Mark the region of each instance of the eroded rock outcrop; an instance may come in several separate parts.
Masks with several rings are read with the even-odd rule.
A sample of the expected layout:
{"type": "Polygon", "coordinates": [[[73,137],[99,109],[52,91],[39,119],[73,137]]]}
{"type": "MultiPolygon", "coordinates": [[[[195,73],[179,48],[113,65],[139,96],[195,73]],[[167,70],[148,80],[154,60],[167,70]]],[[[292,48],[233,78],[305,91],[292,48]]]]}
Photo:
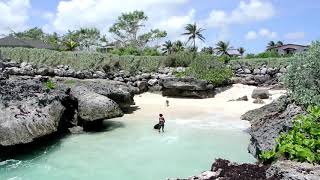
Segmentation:
{"type": "Polygon", "coordinates": [[[72,93],[78,100],[78,115],[80,119],[84,121],[89,122],[100,120],[108,119],[121,116],[123,115],[123,113],[120,108],[118,104],[109,98],[105,96],[96,93],[88,90],[85,88],[79,86],[72,89],[72,93]]]}
{"type": "Polygon", "coordinates": [[[58,130],[59,123],[65,108],[60,101],[64,95],[64,94],[57,91],[53,92],[47,92],[43,87],[43,85],[40,79],[20,78],[11,78],[7,80],[0,80],[0,146],[7,146],[19,144],[23,144],[31,142],[35,139],[41,137],[54,133],[58,130]]]}
{"type": "Polygon", "coordinates": [[[271,165],[271,166],[266,172],[267,177],[272,177],[276,176],[281,177],[282,180],[319,180],[320,178],[320,165],[314,165],[307,163],[303,163],[291,161],[277,161],[277,162],[271,165]]]}
{"type": "Polygon", "coordinates": [[[194,79],[195,78],[166,78],[160,80],[160,85],[163,87],[162,92],[163,96],[187,97],[201,98],[205,98],[214,97],[215,93],[214,94],[213,86],[207,83],[207,81],[194,79]]]}
{"type": "Polygon", "coordinates": [[[251,136],[251,142],[248,148],[249,152],[256,157],[260,154],[261,151],[272,150],[276,144],[276,139],[282,132],[286,132],[292,128],[293,124],[293,118],[300,114],[304,112],[300,107],[296,105],[290,100],[289,100],[287,96],[282,96],[277,100],[256,110],[252,110],[246,113],[240,117],[244,120],[247,120],[251,122],[250,134],[251,136]]]}

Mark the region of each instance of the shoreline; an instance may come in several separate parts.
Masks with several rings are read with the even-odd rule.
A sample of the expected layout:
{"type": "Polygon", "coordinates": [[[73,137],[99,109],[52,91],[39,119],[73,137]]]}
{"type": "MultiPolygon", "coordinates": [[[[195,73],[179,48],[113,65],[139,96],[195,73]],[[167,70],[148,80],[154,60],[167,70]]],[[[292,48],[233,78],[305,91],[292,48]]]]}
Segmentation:
{"type": "Polygon", "coordinates": [[[209,114],[213,114],[218,116],[222,116],[228,118],[236,119],[240,120],[240,116],[250,110],[256,109],[261,107],[272,102],[273,100],[277,99],[287,91],[283,90],[269,90],[272,99],[264,99],[265,104],[254,104],[251,95],[256,86],[251,86],[239,84],[234,84],[229,88],[217,94],[214,98],[202,99],[175,98],[169,97],[164,97],[160,94],[147,92],[139,95],[135,95],[134,99],[135,105],[136,110],[119,118],[114,118],[119,121],[134,119],[153,119],[157,120],[158,114],[162,113],[168,119],[183,119],[188,120],[197,118],[198,119],[207,119],[209,114]],[[248,97],[248,101],[230,101],[246,95],[248,97]],[[166,106],[166,100],[170,101],[169,102],[169,107],[166,106]]]}

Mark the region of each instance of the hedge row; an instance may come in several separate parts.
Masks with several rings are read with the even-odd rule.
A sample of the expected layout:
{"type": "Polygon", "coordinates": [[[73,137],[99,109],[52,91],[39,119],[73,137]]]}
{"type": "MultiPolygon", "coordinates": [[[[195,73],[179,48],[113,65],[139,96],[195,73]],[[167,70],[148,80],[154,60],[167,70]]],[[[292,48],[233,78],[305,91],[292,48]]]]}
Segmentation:
{"type": "Polygon", "coordinates": [[[68,65],[76,70],[91,69],[102,69],[104,65],[113,64],[118,64],[121,69],[128,70],[138,69],[144,71],[153,71],[160,66],[164,66],[161,64],[165,61],[166,57],[162,56],[120,56],[100,53],[78,52],[62,52],[50,50],[41,49],[19,48],[0,48],[1,53],[1,57],[5,59],[11,59],[17,62],[29,62],[39,67],[45,65],[54,67],[58,65],[68,65]]]}
{"type": "MultiPolygon", "coordinates": [[[[35,65],[40,66],[46,65],[54,67],[58,65],[68,65],[76,70],[91,69],[96,69],[94,70],[102,69],[106,65],[110,65],[112,66],[117,65],[121,69],[133,72],[139,70],[145,72],[150,72],[154,71],[160,67],[168,66],[172,67],[185,66],[183,67],[190,66],[194,58],[193,53],[183,52],[166,56],[121,56],[108,54],[87,52],[70,52],[62,51],[64,52],[42,49],[18,48],[0,48],[2,58],[11,59],[18,62],[29,62],[35,65]]],[[[255,68],[260,67],[264,64],[266,64],[270,67],[280,67],[280,65],[288,65],[292,58],[262,58],[260,59],[243,59],[230,61],[231,67],[244,66],[255,68]]]]}

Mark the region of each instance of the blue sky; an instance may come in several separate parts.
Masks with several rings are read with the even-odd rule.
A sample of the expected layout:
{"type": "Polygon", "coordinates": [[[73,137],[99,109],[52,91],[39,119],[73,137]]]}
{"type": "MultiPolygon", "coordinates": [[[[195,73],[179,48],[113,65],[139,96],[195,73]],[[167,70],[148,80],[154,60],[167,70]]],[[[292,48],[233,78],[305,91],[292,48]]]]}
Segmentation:
{"type": "Polygon", "coordinates": [[[206,29],[205,34],[206,40],[204,43],[198,42],[199,46],[213,46],[217,41],[222,40],[229,41],[233,47],[237,48],[241,46],[247,49],[247,53],[263,51],[267,43],[271,40],[277,41],[281,40],[287,43],[293,43],[308,44],[313,40],[320,40],[320,32],[317,27],[320,27],[320,1],[316,0],[204,0],[105,0],[23,0],[0,0],[0,34],[7,34],[10,30],[19,31],[35,26],[43,28],[47,32],[54,32],[63,33],[70,29],[75,29],[81,27],[97,27],[112,40],[112,37],[108,33],[108,29],[120,13],[136,10],[143,10],[150,17],[146,27],[151,28],[158,28],[167,30],[168,34],[168,39],[175,40],[179,39],[184,40],[181,35],[184,25],[188,23],[197,22],[206,29]]]}

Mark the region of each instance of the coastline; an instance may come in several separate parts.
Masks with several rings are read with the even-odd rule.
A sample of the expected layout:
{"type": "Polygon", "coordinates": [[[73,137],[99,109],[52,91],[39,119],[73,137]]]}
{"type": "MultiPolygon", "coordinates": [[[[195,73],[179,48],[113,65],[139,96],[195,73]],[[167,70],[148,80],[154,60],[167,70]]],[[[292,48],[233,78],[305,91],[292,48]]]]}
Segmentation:
{"type": "Polygon", "coordinates": [[[271,99],[264,100],[265,104],[254,104],[251,97],[252,91],[257,87],[239,84],[234,84],[228,89],[217,94],[214,98],[202,99],[173,98],[169,97],[164,97],[160,94],[152,93],[147,92],[136,96],[134,98],[136,110],[131,113],[127,114],[120,118],[115,118],[118,120],[143,119],[154,119],[156,120],[159,113],[164,114],[167,119],[183,119],[188,120],[197,118],[198,119],[204,119],[208,117],[208,114],[213,114],[226,117],[229,119],[235,119],[240,120],[240,116],[250,110],[256,109],[261,107],[272,102],[273,100],[277,99],[287,91],[283,90],[268,90],[271,95],[271,99]],[[248,101],[230,101],[246,95],[248,97],[248,101]],[[170,101],[169,102],[169,107],[166,106],[166,100],[170,101]]]}

